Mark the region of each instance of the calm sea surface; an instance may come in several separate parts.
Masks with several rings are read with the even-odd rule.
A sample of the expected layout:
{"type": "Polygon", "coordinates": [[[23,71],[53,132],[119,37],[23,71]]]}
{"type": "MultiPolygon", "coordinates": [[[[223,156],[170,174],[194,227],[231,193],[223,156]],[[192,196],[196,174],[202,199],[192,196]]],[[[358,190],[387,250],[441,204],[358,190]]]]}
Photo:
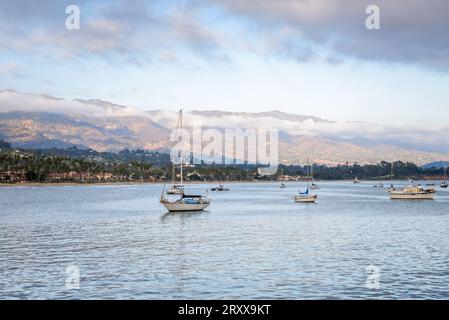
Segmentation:
{"type": "MultiPolygon", "coordinates": [[[[280,189],[278,183],[244,183],[228,184],[230,192],[210,192],[213,202],[206,212],[168,214],[158,203],[162,185],[146,185],[15,187],[0,188],[0,299],[120,299],[196,299],[270,299],[334,299],[342,298],[449,299],[449,192],[438,190],[435,201],[390,201],[386,189],[373,188],[371,183],[356,185],[349,182],[322,182],[317,204],[297,204],[291,198],[298,190],[298,183],[287,183],[287,189],[280,189]],[[367,268],[371,264],[379,270],[379,289],[366,288],[367,268]],[[65,286],[73,268],[80,270],[80,288],[75,290],[65,286]]],[[[201,191],[213,185],[193,185],[188,190],[201,191]]]]}

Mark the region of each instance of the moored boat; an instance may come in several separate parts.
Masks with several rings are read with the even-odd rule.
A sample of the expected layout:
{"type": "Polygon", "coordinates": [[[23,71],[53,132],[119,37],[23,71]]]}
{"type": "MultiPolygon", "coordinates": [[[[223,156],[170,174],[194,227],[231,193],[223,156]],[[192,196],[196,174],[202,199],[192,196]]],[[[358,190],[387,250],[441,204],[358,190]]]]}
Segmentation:
{"type": "Polygon", "coordinates": [[[225,187],[221,184],[217,187],[211,188],[211,191],[229,191],[230,189],[225,187]]]}
{"type": "Polygon", "coordinates": [[[182,191],[180,199],[175,201],[171,201],[162,196],[161,197],[160,203],[164,205],[166,209],[170,212],[195,211],[202,211],[210,205],[210,201],[207,196],[197,195],[185,195],[182,191]]]}
{"type": "MultiPolygon", "coordinates": [[[[181,182],[177,190],[179,190],[179,199],[173,201],[168,199],[164,196],[165,184],[161,195],[160,202],[169,212],[173,212],[202,211],[210,205],[210,201],[207,196],[199,195],[189,195],[184,193],[183,178],[183,161],[182,154],[181,152],[180,163],[180,178],[181,182]]],[[[182,128],[182,110],[180,110],[179,115],[177,129],[182,128]]]]}
{"type": "Polygon", "coordinates": [[[171,188],[166,190],[166,194],[171,195],[178,195],[182,193],[184,187],[181,185],[174,184],[171,188]]]}
{"type": "Polygon", "coordinates": [[[300,203],[315,203],[318,197],[317,195],[313,195],[309,194],[309,182],[312,181],[312,169],[310,169],[307,181],[307,185],[306,190],[305,192],[301,192],[299,189],[299,194],[293,196],[294,201],[300,203]]]}
{"type": "Polygon", "coordinates": [[[430,189],[425,189],[419,186],[410,186],[399,189],[392,189],[389,191],[391,200],[395,200],[397,199],[404,200],[433,200],[435,191],[430,189]]]}
{"type": "Polygon", "coordinates": [[[310,195],[309,192],[309,188],[307,188],[305,192],[301,193],[300,191],[299,194],[294,196],[294,201],[300,203],[312,203],[316,202],[318,196],[316,195],[310,195]]]}
{"type": "Polygon", "coordinates": [[[384,184],[381,182],[377,184],[372,187],[380,188],[384,188],[384,184]]]}
{"type": "Polygon", "coordinates": [[[319,188],[319,186],[317,184],[313,183],[312,183],[310,187],[311,190],[318,190],[319,188]]]}

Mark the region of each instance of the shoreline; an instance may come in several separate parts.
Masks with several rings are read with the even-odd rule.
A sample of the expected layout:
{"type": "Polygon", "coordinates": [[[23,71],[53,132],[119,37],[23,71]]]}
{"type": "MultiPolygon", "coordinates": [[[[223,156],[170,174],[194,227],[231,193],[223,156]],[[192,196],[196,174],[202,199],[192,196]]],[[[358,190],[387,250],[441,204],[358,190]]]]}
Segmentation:
{"type": "MultiPolygon", "coordinates": [[[[165,184],[169,185],[174,182],[131,182],[100,182],[96,183],[88,182],[90,183],[72,182],[51,182],[47,183],[43,182],[31,182],[9,183],[0,183],[0,188],[31,187],[51,187],[58,186],[62,187],[71,186],[101,186],[124,185],[122,186],[131,185],[161,185],[165,184]]],[[[272,180],[268,181],[192,181],[183,184],[197,185],[198,184],[209,184],[216,185],[223,184],[248,183],[254,184],[259,183],[303,183],[306,181],[283,181],[272,180]]],[[[313,180],[317,183],[324,182],[343,182],[352,183],[354,180],[313,180]]],[[[379,180],[362,180],[362,183],[370,182],[371,183],[379,182],[379,180]]],[[[405,178],[400,180],[394,180],[394,182],[409,182],[405,178]]],[[[440,180],[436,179],[437,180],[416,180],[419,181],[437,182],[440,180]]],[[[389,180],[384,182],[384,184],[388,184],[390,182],[389,180]]]]}

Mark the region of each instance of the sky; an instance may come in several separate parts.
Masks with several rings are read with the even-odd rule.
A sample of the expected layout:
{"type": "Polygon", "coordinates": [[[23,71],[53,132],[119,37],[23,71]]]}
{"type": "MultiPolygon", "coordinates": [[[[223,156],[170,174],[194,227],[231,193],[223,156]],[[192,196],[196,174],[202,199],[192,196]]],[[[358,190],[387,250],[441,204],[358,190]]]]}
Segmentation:
{"type": "Polygon", "coordinates": [[[67,99],[101,99],[146,110],[161,109],[168,110],[185,109],[257,112],[273,110],[316,116],[335,121],[365,121],[389,124],[436,126],[446,125],[449,114],[449,3],[444,0],[338,0],[210,0],[158,1],[40,0],[0,0],[0,89],[10,89],[27,93],[43,93],[67,99]],[[73,4],[80,8],[80,30],[70,30],[65,27],[66,7],[73,4]],[[366,29],[366,6],[376,4],[380,10],[380,30],[366,29]]]}

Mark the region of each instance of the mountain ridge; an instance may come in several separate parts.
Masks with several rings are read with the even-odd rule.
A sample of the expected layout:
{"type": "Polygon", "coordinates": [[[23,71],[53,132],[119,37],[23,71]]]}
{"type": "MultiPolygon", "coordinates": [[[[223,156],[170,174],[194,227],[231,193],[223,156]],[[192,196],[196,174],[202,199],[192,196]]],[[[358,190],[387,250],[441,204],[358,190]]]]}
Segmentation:
{"type": "MultiPolygon", "coordinates": [[[[170,145],[169,138],[171,131],[176,126],[177,115],[176,111],[154,110],[144,111],[98,99],[76,99],[68,100],[47,95],[19,93],[13,90],[0,90],[0,137],[18,147],[29,147],[38,148],[56,146],[75,146],[103,151],[117,151],[127,148],[167,151],[170,145]]],[[[279,161],[288,164],[304,163],[308,157],[314,162],[320,164],[334,165],[347,162],[370,163],[401,160],[414,162],[420,165],[436,161],[449,161],[449,152],[440,152],[429,147],[425,150],[405,147],[409,141],[405,138],[404,129],[393,128],[362,122],[337,122],[306,115],[291,114],[278,110],[253,113],[213,110],[185,112],[184,120],[186,128],[199,123],[205,128],[215,128],[221,130],[228,128],[275,128],[279,130],[279,161]],[[394,143],[382,143],[385,138],[391,139],[394,143]]],[[[428,131],[423,131],[422,138],[411,128],[409,137],[420,138],[411,142],[419,144],[419,139],[429,140],[428,131]]],[[[435,130],[435,135],[447,133],[435,130]]]]}

